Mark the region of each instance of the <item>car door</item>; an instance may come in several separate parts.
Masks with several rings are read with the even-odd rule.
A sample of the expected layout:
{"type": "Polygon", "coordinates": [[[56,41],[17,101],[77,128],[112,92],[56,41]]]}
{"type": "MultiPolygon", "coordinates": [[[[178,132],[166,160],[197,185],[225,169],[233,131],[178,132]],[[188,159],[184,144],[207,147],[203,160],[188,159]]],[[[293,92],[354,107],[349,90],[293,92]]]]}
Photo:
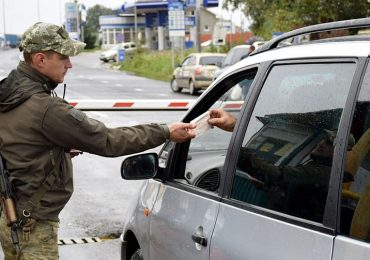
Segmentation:
{"type": "MultiPolygon", "coordinates": [[[[370,251],[370,151],[370,66],[367,66],[358,97],[353,110],[351,127],[348,130],[349,134],[355,141],[351,148],[347,151],[344,163],[345,172],[351,174],[353,178],[353,182],[343,185],[339,202],[340,208],[340,212],[338,220],[339,226],[338,234],[335,239],[333,254],[333,260],[342,260],[346,259],[357,260],[362,260],[369,259],[370,251]]],[[[353,92],[356,92],[356,87],[353,92]]]]}
{"type": "Polygon", "coordinates": [[[191,55],[187,61],[185,65],[182,66],[182,86],[188,88],[189,86],[189,82],[192,80],[194,73],[195,68],[197,64],[197,59],[198,59],[196,55],[191,55]]]}
{"type": "Polygon", "coordinates": [[[192,57],[194,56],[188,56],[190,57],[186,57],[179,67],[178,66],[175,70],[175,78],[179,87],[186,87],[188,84],[188,77],[186,71],[188,71],[189,64],[191,64],[193,58],[192,57]]]}
{"type": "Polygon", "coordinates": [[[356,60],[327,60],[287,61],[271,64],[259,88],[253,88],[252,95],[235,132],[236,140],[232,152],[235,159],[228,164],[228,176],[212,238],[210,259],[275,259],[313,259],[326,260],[331,259],[334,241],[336,213],[330,210],[333,205],[333,201],[328,194],[329,181],[340,173],[340,167],[333,167],[333,162],[341,161],[344,151],[343,147],[329,141],[329,135],[335,133],[341,126],[343,109],[357,68],[356,60]]]}
{"type": "MultiPolygon", "coordinates": [[[[211,238],[219,208],[219,191],[220,181],[223,177],[223,169],[232,133],[225,133],[219,129],[211,129],[198,136],[189,143],[181,144],[167,143],[160,156],[163,166],[168,173],[167,181],[161,185],[155,204],[151,213],[150,242],[150,259],[170,260],[209,259],[209,249],[211,242],[211,238]]],[[[224,83],[208,92],[185,117],[184,121],[188,121],[197,117],[211,108],[223,107],[231,113],[238,114],[244,100],[230,100],[231,87],[236,85],[241,80],[240,75],[236,79],[224,83]]],[[[249,75],[243,74],[242,79],[248,78],[244,87],[249,89],[256,72],[255,68],[249,75]]]]}

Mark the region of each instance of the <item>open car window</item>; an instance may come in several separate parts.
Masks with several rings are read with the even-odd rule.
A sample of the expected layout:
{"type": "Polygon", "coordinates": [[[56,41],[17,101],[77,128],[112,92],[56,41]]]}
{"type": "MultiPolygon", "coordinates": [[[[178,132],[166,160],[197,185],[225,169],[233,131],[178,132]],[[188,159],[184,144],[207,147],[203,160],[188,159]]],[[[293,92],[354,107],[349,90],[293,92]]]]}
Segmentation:
{"type": "MultiPolygon", "coordinates": [[[[186,156],[181,159],[185,161],[185,170],[180,169],[174,173],[173,180],[176,182],[214,192],[218,192],[219,183],[232,133],[223,131],[216,127],[209,130],[203,134],[191,140],[186,156]]],[[[239,113],[257,72],[257,68],[248,73],[243,73],[243,76],[238,75],[237,79],[231,80],[226,79],[222,82],[220,82],[225,90],[215,102],[209,104],[209,109],[221,108],[231,113],[236,117],[239,117],[239,113]]],[[[168,151],[175,145],[172,143],[168,143],[161,152],[160,157],[160,166],[165,167],[168,162],[168,151]]]]}

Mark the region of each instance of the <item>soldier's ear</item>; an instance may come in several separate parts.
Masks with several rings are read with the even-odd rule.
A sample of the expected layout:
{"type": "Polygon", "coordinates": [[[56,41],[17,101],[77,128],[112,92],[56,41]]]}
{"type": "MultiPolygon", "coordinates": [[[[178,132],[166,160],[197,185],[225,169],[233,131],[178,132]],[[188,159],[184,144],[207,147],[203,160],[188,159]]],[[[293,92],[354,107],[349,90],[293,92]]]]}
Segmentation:
{"type": "Polygon", "coordinates": [[[40,52],[39,52],[32,54],[32,63],[36,68],[43,67],[45,63],[46,58],[47,58],[45,54],[40,52]]]}

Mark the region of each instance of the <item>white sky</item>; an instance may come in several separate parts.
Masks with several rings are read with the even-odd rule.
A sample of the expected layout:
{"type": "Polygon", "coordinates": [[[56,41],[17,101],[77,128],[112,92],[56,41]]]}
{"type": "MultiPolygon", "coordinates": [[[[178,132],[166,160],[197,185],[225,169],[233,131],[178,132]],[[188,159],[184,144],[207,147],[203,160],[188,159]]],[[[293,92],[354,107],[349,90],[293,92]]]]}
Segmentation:
{"type": "MultiPolygon", "coordinates": [[[[30,26],[39,21],[57,24],[63,24],[64,20],[64,4],[72,1],[66,0],[0,0],[0,35],[4,32],[12,34],[21,34],[30,26]],[[5,29],[4,26],[4,21],[5,23],[5,29]]],[[[83,4],[88,8],[94,6],[96,3],[113,9],[118,8],[123,5],[126,0],[79,0],[78,2],[83,4]]],[[[233,14],[226,12],[222,12],[220,8],[213,8],[218,13],[223,15],[225,19],[230,19],[232,16],[235,23],[240,25],[241,13],[239,12],[233,14]]],[[[244,22],[245,26],[246,22],[244,22]]]]}

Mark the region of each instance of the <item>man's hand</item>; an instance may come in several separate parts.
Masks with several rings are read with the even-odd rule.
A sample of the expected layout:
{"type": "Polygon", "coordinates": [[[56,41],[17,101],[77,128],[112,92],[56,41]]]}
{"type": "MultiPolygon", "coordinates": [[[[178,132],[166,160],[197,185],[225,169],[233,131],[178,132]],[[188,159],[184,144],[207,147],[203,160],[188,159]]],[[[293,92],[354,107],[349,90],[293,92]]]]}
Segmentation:
{"type": "Polygon", "coordinates": [[[210,125],[218,127],[226,131],[232,132],[236,123],[236,118],[232,115],[225,111],[221,109],[214,109],[210,110],[210,118],[208,121],[208,122],[210,125]]]}
{"type": "Polygon", "coordinates": [[[177,123],[173,123],[168,126],[170,133],[170,140],[176,142],[176,143],[180,143],[186,141],[187,141],[195,137],[195,132],[193,129],[196,127],[195,124],[188,123],[176,122],[177,123]]]}

